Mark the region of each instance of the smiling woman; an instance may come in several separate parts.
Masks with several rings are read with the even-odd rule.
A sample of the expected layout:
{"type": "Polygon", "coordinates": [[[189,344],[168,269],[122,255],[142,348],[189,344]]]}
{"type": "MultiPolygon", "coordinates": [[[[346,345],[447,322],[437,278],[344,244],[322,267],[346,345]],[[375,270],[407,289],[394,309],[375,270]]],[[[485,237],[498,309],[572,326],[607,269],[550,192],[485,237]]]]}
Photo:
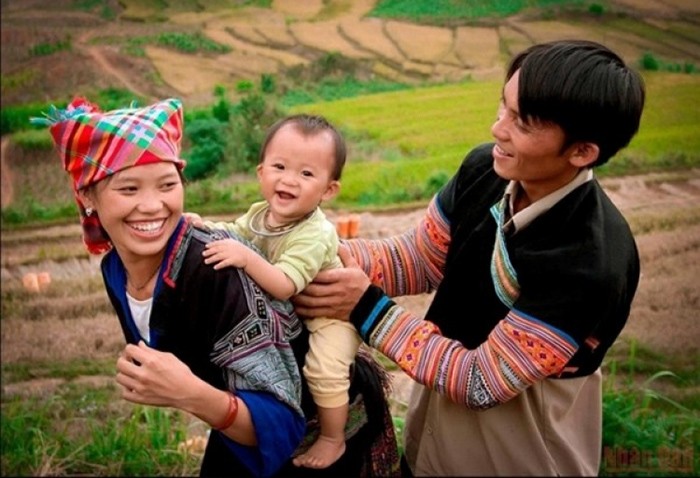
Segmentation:
{"type": "Polygon", "coordinates": [[[146,164],[140,169],[127,169],[105,179],[78,192],[78,196],[88,211],[99,211],[99,221],[104,229],[110,231],[109,239],[124,263],[126,272],[128,292],[136,299],[145,300],[152,296],[155,276],[163,259],[166,244],[182,215],[184,197],[182,180],[176,167],[167,162],[146,164]]]}
{"type": "MultiPolygon", "coordinates": [[[[181,171],[185,164],[179,157],[183,118],[181,101],[172,98],[143,108],[127,108],[105,112],[81,98],[64,110],[52,109],[46,117],[35,122],[47,124],[72,184],[82,223],[84,243],[92,254],[105,253],[100,266],[109,299],[118,317],[127,343],[117,362],[117,380],[123,398],[133,403],[180,409],[193,415],[212,427],[201,469],[201,475],[272,476],[296,473],[291,458],[307,432],[306,417],[314,418],[316,411],[312,401],[303,398],[306,388],[300,372],[308,344],[307,334],[287,302],[276,301],[265,295],[241,268],[216,270],[201,258],[206,245],[222,234],[195,229],[183,216],[183,184],[181,171]]],[[[386,476],[398,469],[397,449],[380,370],[368,355],[356,355],[351,402],[359,416],[347,439],[347,452],[327,474],[357,474],[371,466],[374,474],[386,476]]]]}

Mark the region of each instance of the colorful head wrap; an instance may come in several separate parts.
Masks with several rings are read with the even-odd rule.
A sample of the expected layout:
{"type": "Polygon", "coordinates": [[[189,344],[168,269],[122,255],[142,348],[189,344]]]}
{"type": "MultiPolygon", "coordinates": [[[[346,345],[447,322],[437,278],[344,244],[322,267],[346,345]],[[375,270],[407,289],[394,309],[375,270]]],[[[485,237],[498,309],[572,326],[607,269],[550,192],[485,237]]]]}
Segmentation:
{"type": "Polygon", "coordinates": [[[98,254],[108,251],[112,246],[96,214],[88,216],[77,192],[126,168],[163,161],[172,162],[181,170],[186,163],[180,158],[180,150],[183,122],[182,103],[176,99],[167,99],[143,108],[133,107],[103,112],[95,105],[82,98],[76,98],[64,111],[52,106],[44,118],[33,118],[32,123],[48,125],[57,150],[62,160],[64,169],[70,174],[83,228],[83,240],[90,253],[98,254]]]}

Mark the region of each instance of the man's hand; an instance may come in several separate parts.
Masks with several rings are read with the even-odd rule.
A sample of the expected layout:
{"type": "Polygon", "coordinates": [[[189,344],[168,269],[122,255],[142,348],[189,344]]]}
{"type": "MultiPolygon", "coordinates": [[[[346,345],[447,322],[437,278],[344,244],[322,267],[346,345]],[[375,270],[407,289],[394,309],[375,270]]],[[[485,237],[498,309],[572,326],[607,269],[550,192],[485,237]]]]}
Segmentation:
{"type": "Polygon", "coordinates": [[[345,267],[322,271],[315,278],[302,292],[291,299],[299,316],[307,318],[328,317],[348,321],[352,311],[370,285],[370,280],[358,265],[347,248],[341,246],[338,253],[345,267]]]}

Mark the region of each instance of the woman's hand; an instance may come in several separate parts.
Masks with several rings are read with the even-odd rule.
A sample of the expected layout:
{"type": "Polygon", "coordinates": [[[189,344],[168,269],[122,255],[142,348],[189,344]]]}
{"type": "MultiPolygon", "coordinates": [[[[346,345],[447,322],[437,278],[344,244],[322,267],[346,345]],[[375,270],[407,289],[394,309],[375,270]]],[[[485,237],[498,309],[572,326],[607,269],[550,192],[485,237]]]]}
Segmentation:
{"type": "Polygon", "coordinates": [[[348,321],[352,311],[370,285],[370,280],[354,259],[348,248],[340,246],[338,253],[345,267],[327,270],[319,273],[312,282],[299,294],[291,298],[298,315],[307,318],[329,317],[348,321]]]}
{"type": "Polygon", "coordinates": [[[122,398],[135,403],[148,405],[184,408],[188,393],[193,389],[194,382],[199,380],[184,363],[171,353],[163,352],[149,347],[141,340],[137,346],[132,344],[126,345],[117,362],[117,383],[123,387],[122,398]]]}
{"type": "MultiPolygon", "coordinates": [[[[229,413],[230,399],[229,394],[210,385],[192,373],[188,366],[171,353],[159,351],[148,346],[141,340],[138,345],[127,344],[117,362],[117,383],[123,387],[122,398],[135,403],[156,406],[172,407],[191,413],[212,426],[217,426],[229,413]]],[[[238,413],[232,425],[222,432],[232,439],[246,446],[255,446],[257,442],[256,432],[247,406],[242,400],[238,400],[238,413]]]]}

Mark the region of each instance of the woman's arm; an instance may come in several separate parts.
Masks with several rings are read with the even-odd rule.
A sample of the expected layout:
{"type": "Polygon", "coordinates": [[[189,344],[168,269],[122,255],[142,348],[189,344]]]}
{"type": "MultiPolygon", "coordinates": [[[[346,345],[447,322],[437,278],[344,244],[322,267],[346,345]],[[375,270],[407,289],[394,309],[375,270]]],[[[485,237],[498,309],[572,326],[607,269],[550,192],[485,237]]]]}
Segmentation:
{"type": "Polygon", "coordinates": [[[217,428],[231,419],[231,405],[232,395],[228,392],[215,388],[194,375],[189,368],[172,354],[155,350],[141,342],[137,345],[127,345],[117,362],[117,381],[123,388],[122,397],[134,403],[175,408],[192,414],[218,430],[231,440],[226,442],[233,452],[255,476],[269,476],[275,473],[290,457],[302,439],[305,429],[304,418],[272,395],[264,392],[240,391],[233,396],[237,409],[234,420],[225,429],[217,428]]]}
{"type": "MultiPolygon", "coordinates": [[[[148,405],[176,408],[192,414],[215,428],[224,422],[229,415],[230,397],[226,391],[215,388],[192,373],[189,367],[169,352],[163,352],[150,348],[142,340],[139,345],[127,344],[117,362],[117,383],[123,387],[122,397],[130,402],[148,405]]],[[[238,411],[234,421],[226,429],[221,431],[233,440],[244,445],[253,446],[257,444],[255,431],[248,408],[242,400],[237,400],[238,411]]]]}

